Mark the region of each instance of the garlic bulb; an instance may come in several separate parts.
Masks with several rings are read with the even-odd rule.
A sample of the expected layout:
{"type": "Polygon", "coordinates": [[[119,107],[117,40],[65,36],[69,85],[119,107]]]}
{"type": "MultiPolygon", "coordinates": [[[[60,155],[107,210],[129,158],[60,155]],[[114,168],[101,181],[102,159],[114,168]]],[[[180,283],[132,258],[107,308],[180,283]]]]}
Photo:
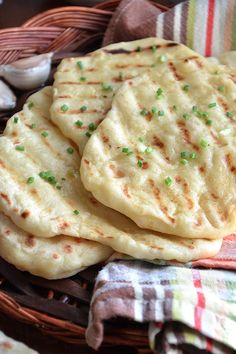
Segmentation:
{"type": "Polygon", "coordinates": [[[16,88],[24,90],[28,90],[36,88],[44,84],[48,77],[50,72],[51,66],[51,60],[53,53],[49,53],[22,59],[17,61],[10,64],[4,65],[0,65],[0,76],[4,77],[6,81],[16,88]]]}
{"type": "Polygon", "coordinates": [[[6,84],[1,80],[0,81],[0,110],[7,110],[15,108],[16,104],[16,98],[14,94],[6,84]]]}

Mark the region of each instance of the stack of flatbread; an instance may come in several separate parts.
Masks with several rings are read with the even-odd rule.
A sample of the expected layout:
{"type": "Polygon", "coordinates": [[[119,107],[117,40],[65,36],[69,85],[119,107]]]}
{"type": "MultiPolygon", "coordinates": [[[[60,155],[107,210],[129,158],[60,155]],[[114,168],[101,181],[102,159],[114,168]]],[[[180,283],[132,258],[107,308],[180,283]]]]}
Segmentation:
{"type": "Polygon", "coordinates": [[[135,258],[149,261],[162,260],[175,260],[183,262],[214,256],[220,249],[223,237],[234,231],[236,226],[236,73],[231,69],[208,61],[183,45],[155,38],[150,38],[131,42],[114,44],[83,57],[63,60],[57,70],[53,87],[47,87],[28,98],[22,110],[8,121],[4,134],[0,139],[0,256],[20,269],[51,279],[67,277],[90,265],[106,260],[116,251],[135,258]]]}

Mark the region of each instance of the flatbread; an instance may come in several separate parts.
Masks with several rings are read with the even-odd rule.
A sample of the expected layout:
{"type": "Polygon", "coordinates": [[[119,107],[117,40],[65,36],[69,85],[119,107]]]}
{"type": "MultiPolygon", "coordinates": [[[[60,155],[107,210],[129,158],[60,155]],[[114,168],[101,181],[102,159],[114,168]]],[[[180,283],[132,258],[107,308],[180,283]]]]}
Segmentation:
{"type": "Polygon", "coordinates": [[[129,219],[117,212],[100,204],[92,195],[83,188],[79,173],[80,159],[75,147],[68,153],[68,148],[73,146],[49,120],[49,108],[51,100],[51,88],[45,88],[38,93],[30,97],[23,109],[17,116],[18,120],[15,122],[15,116],[9,120],[4,135],[0,140],[1,157],[0,162],[0,209],[13,220],[15,224],[27,232],[40,237],[48,238],[58,235],[64,235],[78,237],[100,242],[111,247],[119,252],[123,252],[139,259],[174,259],[185,262],[190,260],[213,256],[220,250],[221,240],[212,241],[206,240],[185,240],[181,238],[143,230],[138,227],[129,219]],[[51,171],[50,176],[40,177],[39,172],[51,171]],[[16,146],[24,146],[24,151],[15,150],[16,146]],[[26,183],[30,177],[34,178],[33,183],[26,183]],[[48,136],[42,136],[43,132],[47,132],[48,136]],[[51,178],[45,181],[46,177],[51,178]],[[32,123],[37,125],[32,127],[32,123]]]}
{"type": "Polygon", "coordinates": [[[223,237],[233,232],[236,228],[236,104],[236,76],[224,67],[207,63],[204,59],[198,59],[198,62],[186,59],[172,62],[162,70],[152,70],[141,76],[125,82],[116,95],[110,111],[86,145],[81,166],[81,177],[85,187],[102,203],[125,214],[141,227],[189,238],[214,238],[223,237]]]}
{"type": "Polygon", "coordinates": [[[3,354],[40,354],[34,350],[29,348],[29,347],[22,343],[11,338],[7,336],[1,331],[0,332],[0,353],[3,354]]]}
{"type": "Polygon", "coordinates": [[[187,47],[181,44],[156,38],[148,38],[134,41],[113,44],[98,50],[86,56],[74,58],[69,58],[62,60],[55,75],[53,102],[51,110],[52,121],[60,128],[64,135],[68,137],[76,143],[81,155],[90,134],[93,134],[94,130],[103,119],[111,107],[113,96],[124,80],[130,79],[144,72],[152,66],[158,71],[167,65],[170,60],[181,58],[187,59],[188,58],[197,63],[201,56],[187,47]]]}
{"type": "Polygon", "coordinates": [[[27,271],[37,276],[49,279],[59,279],[71,276],[89,266],[106,260],[113,253],[112,249],[99,243],[82,239],[65,236],[57,236],[49,239],[36,237],[31,234],[27,233],[18,227],[7,217],[2,213],[0,213],[0,256],[19,269],[23,271],[27,271]]]}

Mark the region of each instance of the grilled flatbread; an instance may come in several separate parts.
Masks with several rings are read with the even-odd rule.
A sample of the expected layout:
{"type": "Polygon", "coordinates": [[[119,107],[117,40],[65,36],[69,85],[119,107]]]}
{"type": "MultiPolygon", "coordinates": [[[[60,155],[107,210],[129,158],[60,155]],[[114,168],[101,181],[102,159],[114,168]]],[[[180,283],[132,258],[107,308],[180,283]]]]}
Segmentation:
{"type": "Polygon", "coordinates": [[[110,248],[96,242],[65,236],[57,236],[49,239],[36,237],[31,234],[25,232],[14,224],[11,220],[2,213],[0,213],[0,256],[21,270],[26,271],[38,276],[49,279],[59,279],[68,277],[77,273],[86,267],[106,260],[113,252],[110,248]]]}
{"type": "MultiPolygon", "coordinates": [[[[79,174],[80,159],[75,147],[49,120],[49,108],[51,100],[51,88],[45,88],[38,93],[30,97],[22,112],[10,119],[4,132],[5,136],[0,139],[1,158],[0,163],[0,209],[19,227],[30,233],[39,237],[49,238],[56,235],[67,235],[97,241],[111,247],[119,252],[123,252],[140,259],[174,259],[184,262],[194,259],[213,256],[220,250],[221,240],[212,241],[206,240],[189,240],[140,229],[129,219],[117,212],[100,204],[91,194],[84,189],[79,174]]],[[[6,238],[2,238],[2,242],[7,242],[6,238]]]]}
{"type": "Polygon", "coordinates": [[[80,58],[68,58],[63,60],[59,66],[55,75],[53,102],[51,110],[52,121],[59,127],[64,134],[75,142],[79,148],[81,155],[88,139],[105,116],[111,107],[113,96],[116,91],[125,80],[130,79],[144,72],[152,66],[158,71],[166,67],[171,60],[181,58],[185,59],[189,58],[197,64],[200,57],[198,54],[185,46],[177,43],[156,38],[149,38],[128,42],[113,44],[80,58]]]}
{"type": "Polygon", "coordinates": [[[86,145],[81,166],[81,178],[86,188],[102,203],[125,214],[141,227],[189,238],[211,238],[222,237],[233,232],[236,228],[236,114],[236,77],[224,67],[206,63],[205,59],[199,59],[197,63],[192,60],[182,60],[171,62],[162,70],[153,70],[137,78],[125,82],[115,96],[111,110],[86,145]]]}

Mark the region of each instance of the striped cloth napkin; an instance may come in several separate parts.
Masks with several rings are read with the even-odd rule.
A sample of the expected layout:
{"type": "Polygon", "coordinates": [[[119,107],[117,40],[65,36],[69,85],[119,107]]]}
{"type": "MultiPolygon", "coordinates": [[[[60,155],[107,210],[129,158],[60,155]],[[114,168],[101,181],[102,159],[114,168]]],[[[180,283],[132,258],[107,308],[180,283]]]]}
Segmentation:
{"type": "Polygon", "coordinates": [[[125,41],[154,36],[183,43],[204,56],[214,56],[218,57],[221,53],[236,49],[236,0],[191,0],[180,3],[168,11],[163,13],[148,1],[144,0],[122,0],[111,21],[105,34],[103,44],[105,45],[116,42],[125,41]]]}
{"type": "Polygon", "coordinates": [[[149,339],[151,348],[158,354],[180,354],[185,353],[184,348],[194,348],[193,353],[200,353],[196,350],[204,350],[210,353],[219,354],[235,354],[236,345],[236,272],[226,270],[190,269],[171,266],[161,267],[139,261],[121,261],[107,264],[98,276],[90,308],[90,315],[89,324],[86,334],[87,343],[96,350],[102,342],[104,331],[104,321],[108,320],[117,316],[140,322],[151,322],[149,329],[149,339]]]}

